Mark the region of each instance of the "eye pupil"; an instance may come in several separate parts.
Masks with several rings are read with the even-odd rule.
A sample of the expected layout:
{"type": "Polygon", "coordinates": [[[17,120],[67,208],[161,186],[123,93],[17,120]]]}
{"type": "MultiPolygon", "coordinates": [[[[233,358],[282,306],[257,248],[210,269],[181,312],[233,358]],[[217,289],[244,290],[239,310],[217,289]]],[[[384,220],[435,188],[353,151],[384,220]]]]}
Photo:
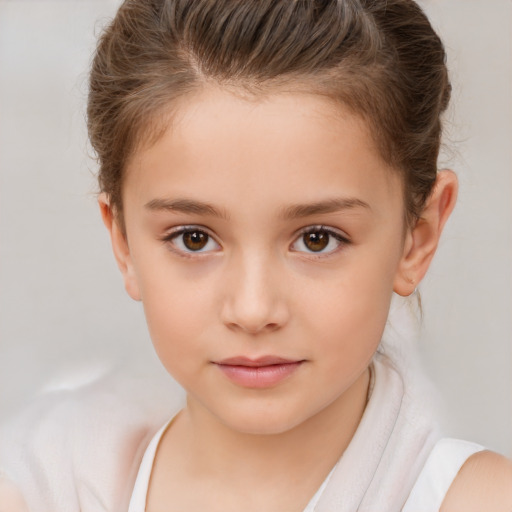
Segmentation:
{"type": "Polygon", "coordinates": [[[328,246],[329,240],[329,234],[324,231],[315,231],[317,232],[312,232],[304,234],[303,239],[304,243],[308,249],[314,252],[318,252],[324,249],[328,246]]]}
{"type": "Polygon", "coordinates": [[[208,234],[198,231],[190,231],[183,234],[183,242],[187,249],[192,251],[196,251],[200,250],[205,247],[208,241],[208,234]]]}

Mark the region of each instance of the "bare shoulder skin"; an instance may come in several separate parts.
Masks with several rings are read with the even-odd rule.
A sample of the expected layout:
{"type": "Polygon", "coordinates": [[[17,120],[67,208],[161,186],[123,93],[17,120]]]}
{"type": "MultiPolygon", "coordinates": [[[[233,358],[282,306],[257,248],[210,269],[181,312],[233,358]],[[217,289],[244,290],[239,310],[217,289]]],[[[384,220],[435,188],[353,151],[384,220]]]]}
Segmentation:
{"type": "Polygon", "coordinates": [[[0,511],[13,512],[28,512],[28,508],[19,490],[8,480],[0,474],[0,511]]]}
{"type": "Polygon", "coordinates": [[[501,455],[487,450],[475,454],[468,458],[450,488],[439,512],[512,512],[512,461],[501,455]]]}

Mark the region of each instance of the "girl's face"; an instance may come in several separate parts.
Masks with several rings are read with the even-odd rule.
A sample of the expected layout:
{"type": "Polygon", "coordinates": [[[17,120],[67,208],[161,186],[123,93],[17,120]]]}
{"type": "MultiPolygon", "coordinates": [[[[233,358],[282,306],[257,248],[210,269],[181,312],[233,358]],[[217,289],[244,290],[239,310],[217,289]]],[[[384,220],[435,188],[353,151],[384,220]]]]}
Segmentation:
{"type": "Polygon", "coordinates": [[[241,432],[274,433],[287,431],[342,400],[364,374],[380,341],[404,247],[403,204],[401,178],[382,162],[361,120],[321,98],[312,95],[285,93],[250,101],[220,90],[208,89],[181,104],[172,124],[154,146],[137,152],[128,167],[123,192],[127,245],[118,233],[117,252],[130,296],[142,300],[154,346],[165,367],[187,390],[189,401],[196,409],[241,432]]]}

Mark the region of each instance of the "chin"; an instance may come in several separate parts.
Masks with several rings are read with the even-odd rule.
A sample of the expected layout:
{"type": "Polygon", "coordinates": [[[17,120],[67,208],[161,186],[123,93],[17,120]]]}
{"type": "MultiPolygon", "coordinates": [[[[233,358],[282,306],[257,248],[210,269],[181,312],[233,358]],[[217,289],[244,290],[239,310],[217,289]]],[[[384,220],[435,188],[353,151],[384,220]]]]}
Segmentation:
{"type": "Polygon", "coordinates": [[[257,435],[277,435],[282,434],[291,430],[303,423],[304,418],[298,418],[294,415],[282,410],[278,412],[273,410],[257,411],[253,411],[247,412],[246,410],[244,415],[240,410],[238,414],[231,414],[219,418],[224,425],[233,430],[244,434],[257,435]]]}

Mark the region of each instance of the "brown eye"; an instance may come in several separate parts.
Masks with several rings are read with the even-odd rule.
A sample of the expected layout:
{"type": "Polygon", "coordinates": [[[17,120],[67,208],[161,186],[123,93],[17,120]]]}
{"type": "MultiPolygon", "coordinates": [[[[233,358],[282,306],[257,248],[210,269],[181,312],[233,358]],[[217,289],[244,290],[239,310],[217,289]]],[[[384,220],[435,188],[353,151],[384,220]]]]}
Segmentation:
{"type": "Polygon", "coordinates": [[[209,238],[207,234],[200,231],[191,231],[183,233],[183,242],[186,248],[192,251],[198,251],[204,248],[207,243],[209,238]]]}
{"type": "Polygon", "coordinates": [[[162,240],[169,244],[180,253],[190,254],[193,253],[205,253],[219,250],[220,248],[219,244],[205,231],[191,227],[192,228],[181,228],[167,236],[162,240]]]}
{"type": "Polygon", "coordinates": [[[303,240],[304,244],[310,251],[314,252],[318,252],[324,250],[328,246],[330,235],[325,231],[316,231],[303,234],[303,240]]]}
{"type": "Polygon", "coordinates": [[[351,243],[349,239],[341,233],[336,230],[319,226],[313,226],[301,232],[302,233],[291,246],[292,251],[313,254],[317,254],[320,256],[328,256],[336,252],[341,248],[351,243]]]}

